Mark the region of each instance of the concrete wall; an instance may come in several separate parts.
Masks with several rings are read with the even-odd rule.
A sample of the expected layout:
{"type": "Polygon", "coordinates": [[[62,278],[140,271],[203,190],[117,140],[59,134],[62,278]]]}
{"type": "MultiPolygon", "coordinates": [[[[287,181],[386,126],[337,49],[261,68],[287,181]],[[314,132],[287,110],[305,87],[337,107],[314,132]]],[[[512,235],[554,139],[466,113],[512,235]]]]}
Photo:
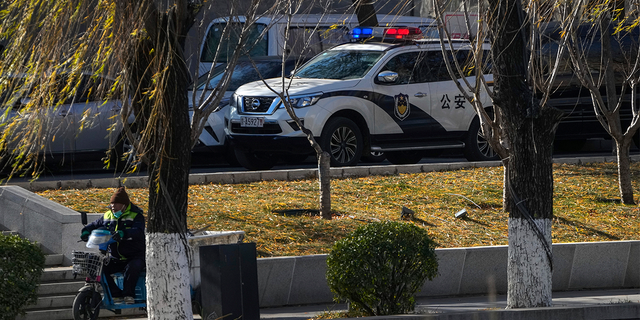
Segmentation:
{"type": "MultiPolygon", "coordinates": [[[[86,250],[85,243],[78,242],[82,227],[80,213],[21,188],[16,186],[1,186],[0,191],[0,228],[17,232],[23,237],[39,243],[46,253],[65,253],[62,264],[71,265],[71,250],[86,250]]],[[[101,214],[89,214],[88,219],[92,221],[98,218],[101,214]]]]}
{"type": "MultiPolygon", "coordinates": [[[[553,291],[611,288],[640,288],[640,241],[618,241],[614,242],[567,243],[553,245],[554,266],[553,279],[553,291]]],[[[495,293],[505,295],[507,288],[507,246],[436,249],[439,262],[439,275],[431,281],[427,281],[417,296],[421,297],[438,296],[447,296],[495,293]]],[[[258,259],[258,270],[260,305],[264,307],[305,304],[327,303],[332,301],[332,295],[326,282],[326,255],[314,255],[310,256],[269,258],[258,259]]]]}

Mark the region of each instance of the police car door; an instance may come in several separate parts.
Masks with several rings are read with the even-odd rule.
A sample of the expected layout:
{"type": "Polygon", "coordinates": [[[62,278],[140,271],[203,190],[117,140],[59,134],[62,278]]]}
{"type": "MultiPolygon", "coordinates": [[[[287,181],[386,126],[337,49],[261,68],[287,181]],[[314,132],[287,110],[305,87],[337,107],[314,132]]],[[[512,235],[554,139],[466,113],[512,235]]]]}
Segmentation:
{"type": "MultiPolygon", "coordinates": [[[[459,135],[468,130],[469,125],[475,114],[472,106],[461,93],[449,74],[440,48],[426,53],[426,59],[430,66],[429,86],[431,94],[431,115],[451,136],[459,135]]],[[[457,59],[459,65],[463,68],[468,65],[466,59],[469,54],[468,50],[454,52],[454,56],[450,55],[447,57],[455,71],[454,58],[457,59]]],[[[466,79],[471,83],[475,82],[473,76],[466,79]]]]}
{"type": "Polygon", "coordinates": [[[379,147],[383,150],[405,149],[423,146],[426,141],[436,138],[443,133],[442,127],[436,122],[430,114],[430,91],[426,76],[429,72],[425,63],[425,51],[403,51],[389,59],[381,69],[377,70],[376,77],[373,82],[374,101],[378,107],[376,109],[374,129],[372,135],[372,147],[379,147]],[[384,77],[390,72],[396,73],[398,78],[384,77]]]}

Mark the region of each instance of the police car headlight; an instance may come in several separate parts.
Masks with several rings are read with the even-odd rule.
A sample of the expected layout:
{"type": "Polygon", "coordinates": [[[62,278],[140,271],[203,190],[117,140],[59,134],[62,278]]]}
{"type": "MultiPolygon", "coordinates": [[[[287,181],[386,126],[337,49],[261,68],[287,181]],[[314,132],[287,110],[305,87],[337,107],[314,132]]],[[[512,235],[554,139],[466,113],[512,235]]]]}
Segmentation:
{"type": "Polygon", "coordinates": [[[291,97],[290,96],[289,101],[293,107],[298,108],[302,108],[311,106],[317,103],[321,96],[321,94],[316,94],[318,95],[301,96],[295,97],[291,97]]]}

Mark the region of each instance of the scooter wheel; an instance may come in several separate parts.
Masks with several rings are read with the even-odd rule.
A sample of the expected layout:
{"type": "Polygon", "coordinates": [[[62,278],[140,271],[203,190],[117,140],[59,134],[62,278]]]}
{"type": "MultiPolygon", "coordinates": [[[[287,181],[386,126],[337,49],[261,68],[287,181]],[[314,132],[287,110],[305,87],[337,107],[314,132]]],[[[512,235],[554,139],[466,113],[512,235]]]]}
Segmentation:
{"type": "Polygon", "coordinates": [[[102,299],[101,295],[97,292],[92,290],[85,290],[87,291],[82,291],[74,298],[72,314],[74,320],[94,320],[98,319],[102,299]]]}

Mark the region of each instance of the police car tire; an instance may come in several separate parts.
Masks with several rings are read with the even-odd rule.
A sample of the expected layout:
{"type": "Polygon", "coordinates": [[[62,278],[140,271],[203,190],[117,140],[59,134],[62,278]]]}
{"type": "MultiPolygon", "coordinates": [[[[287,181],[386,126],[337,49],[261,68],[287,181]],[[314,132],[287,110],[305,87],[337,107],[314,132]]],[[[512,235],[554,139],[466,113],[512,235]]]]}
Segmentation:
{"type": "Polygon", "coordinates": [[[337,117],[329,120],[325,126],[321,138],[321,143],[322,149],[330,154],[331,167],[353,166],[357,164],[360,160],[364,147],[364,143],[362,135],[358,126],[352,120],[342,117],[337,117]],[[341,140],[341,146],[336,146],[336,139],[341,140]],[[350,140],[350,144],[343,144],[345,138],[350,140]],[[332,148],[332,142],[334,147],[332,148]]]}
{"type": "Polygon", "coordinates": [[[416,150],[411,151],[407,150],[408,151],[402,151],[386,152],[387,159],[390,163],[395,164],[415,164],[419,162],[424,156],[424,152],[416,150]]]}
{"type": "Polygon", "coordinates": [[[259,170],[266,170],[270,169],[277,163],[278,159],[277,155],[265,152],[255,152],[245,151],[234,149],[235,155],[240,165],[244,167],[248,170],[254,171],[259,170]]]}
{"type": "Polygon", "coordinates": [[[465,141],[465,147],[463,152],[465,157],[468,161],[484,161],[497,160],[500,158],[498,156],[489,145],[487,141],[482,136],[480,129],[479,119],[476,117],[472,122],[465,141]]]}

